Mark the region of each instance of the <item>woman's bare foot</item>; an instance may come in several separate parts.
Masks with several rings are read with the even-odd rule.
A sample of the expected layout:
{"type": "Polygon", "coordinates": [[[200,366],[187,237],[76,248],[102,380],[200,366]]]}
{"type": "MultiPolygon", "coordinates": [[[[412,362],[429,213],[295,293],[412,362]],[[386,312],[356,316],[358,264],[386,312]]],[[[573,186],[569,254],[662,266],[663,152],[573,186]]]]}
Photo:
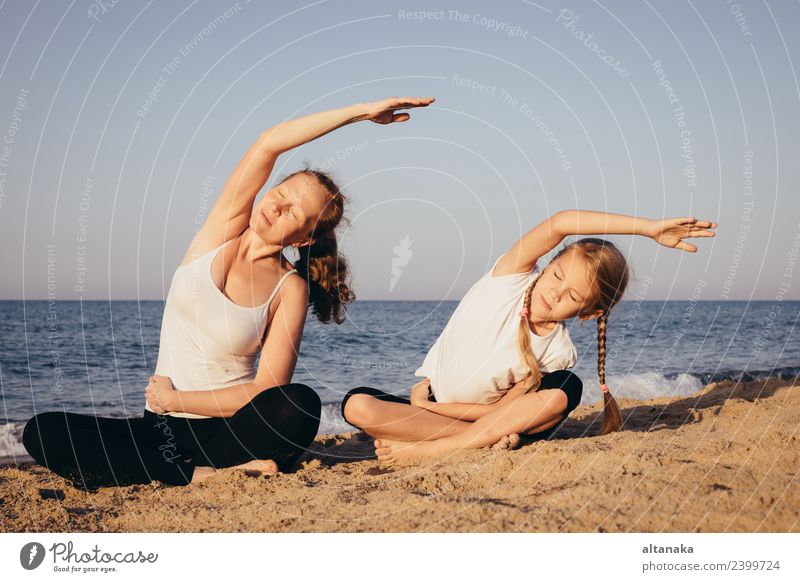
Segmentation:
{"type": "MultiPolygon", "coordinates": [[[[256,459],[249,462],[231,467],[226,469],[235,469],[244,470],[248,476],[260,476],[264,474],[275,474],[279,472],[277,464],[272,460],[264,460],[256,459]]],[[[207,479],[218,472],[214,467],[203,467],[197,466],[194,470],[192,477],[191,483],[198,483],[207,479]]]]}
{"type": "Polygon", "coordinates": [[[232,467],[238,469],[245,470],[246,474],[253,476],[259,476],[263,474],[277,474],[279,471],[277,464],[271,459],[266,460],[256,459],[246,463],[232,467]]]}
{"type": "Polygon", "coordinates": [[[212,467],[202,467],[196,466],[193,471],[191,483],[196,483],[201,482],[210,477],[216,473],[216,469],[212,467]]]}
{"type": "Polygon", "coordinates": [[[501,438],[498,442],[494,444],[491,448],[495,450],[511,450],[515,449],[519,447],[521,442],[521,436],[517,433],[512,433],[501,438]]]}

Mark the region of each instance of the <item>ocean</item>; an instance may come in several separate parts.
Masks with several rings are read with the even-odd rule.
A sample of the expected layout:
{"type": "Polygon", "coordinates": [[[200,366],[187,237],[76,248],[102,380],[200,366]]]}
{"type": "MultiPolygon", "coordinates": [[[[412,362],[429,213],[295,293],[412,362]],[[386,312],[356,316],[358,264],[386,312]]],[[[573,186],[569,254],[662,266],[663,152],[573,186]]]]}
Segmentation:
{"type": "MultiPolygon", "coordinates": [[[[163,301],[0,301],[0,461],[27,456],[19,438],[25,423],[36,412],[60,410],[114,417],[141,416],[145,401],[144,391],[157,360],[163,301]]],[[[797,331],[800,301],[622,301],[609,318],[606,371],[608,383],[614,396],[637,398],[688,395],[710,382],[723,379],[790,378],[800,373],[800,337],[797,331]]],[[[340,417],[339,404],[344,394],[355,386],[372,386],[404,397],[416,379],[414,373],[459,302],[455,301],[358,301],[349,306],[345,323],[322,325],[309,313],[293,381],[307,384],[316,390],[324,403],[320,434],[354,430],[340,417]]],[[[601,397],[596,374],[596,324],[572,321],[567,325],[580,357],[574,370],[584,381],[582,405],[598,401],[601,397]]]]}

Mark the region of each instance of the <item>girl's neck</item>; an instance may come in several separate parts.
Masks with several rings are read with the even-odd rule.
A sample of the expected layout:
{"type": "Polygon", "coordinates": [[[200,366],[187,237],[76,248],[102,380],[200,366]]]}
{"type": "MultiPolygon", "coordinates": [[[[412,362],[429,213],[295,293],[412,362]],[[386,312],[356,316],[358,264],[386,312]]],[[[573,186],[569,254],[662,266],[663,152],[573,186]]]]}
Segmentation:
{"type": "Polygon", "coordinates": [[[547,335],[557,326],[559,322],[555,321],[541,320],[535,319],[532,317],[528,318],[529,327],[534,334],[541,336],[547,335]]]}

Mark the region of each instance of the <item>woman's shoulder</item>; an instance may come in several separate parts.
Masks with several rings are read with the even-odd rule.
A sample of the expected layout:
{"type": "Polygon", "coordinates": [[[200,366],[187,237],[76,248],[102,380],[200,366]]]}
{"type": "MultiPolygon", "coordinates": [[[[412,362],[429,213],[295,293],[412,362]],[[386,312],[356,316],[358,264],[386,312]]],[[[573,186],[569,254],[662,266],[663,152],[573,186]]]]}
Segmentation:
{"type": "Polygon", "coordinates": [[[284,296],[288,294],[295,296],[300,296],[307,299],[308,293],[308,286],[304,278],[296,269],[292,263],[286,260],[284,265],[281,265],[280,274],[281,286],[279,292],[279,296],[284,296]]]}

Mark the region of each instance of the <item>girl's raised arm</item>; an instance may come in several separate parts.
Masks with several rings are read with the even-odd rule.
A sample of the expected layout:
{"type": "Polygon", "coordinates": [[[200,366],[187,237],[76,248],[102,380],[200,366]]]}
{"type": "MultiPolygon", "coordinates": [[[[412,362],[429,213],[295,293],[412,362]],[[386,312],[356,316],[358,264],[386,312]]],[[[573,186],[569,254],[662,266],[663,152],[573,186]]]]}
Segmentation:
{"type": "Polygon", "coordinates": [[[665,246],[695,253],[698,248],[682,239],[693,237],[712,237],[717,224],[709,221],[703,221],[690,217],[655,220],[639,217],[595,211],[568,210],[558,212],[532,229],[516,242],[501,259],[494,271],[494,275],[504,275],[516,273],[529,272],[540,258],[559,244],[566,237],[572,235],[591,235],[624,234],[646,236],[665,246]]]}

